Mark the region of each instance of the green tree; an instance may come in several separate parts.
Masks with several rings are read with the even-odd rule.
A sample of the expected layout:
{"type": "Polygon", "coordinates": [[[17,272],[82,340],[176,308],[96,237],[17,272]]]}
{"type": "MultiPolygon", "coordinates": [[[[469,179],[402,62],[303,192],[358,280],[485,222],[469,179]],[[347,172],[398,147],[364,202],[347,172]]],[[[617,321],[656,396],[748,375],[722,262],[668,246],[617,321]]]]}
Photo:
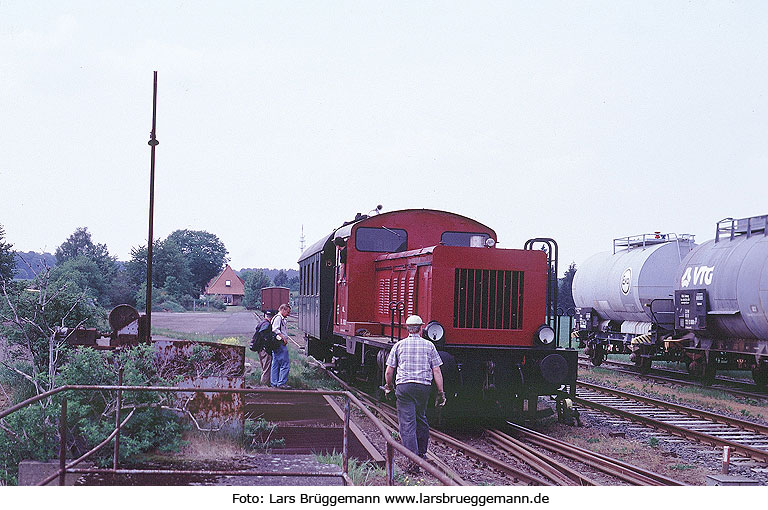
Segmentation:
{"type": "Polygon", "coordinates": [[[280,286],[282,287],[287,286],[288,282],[288,276],[285,270],[281,269],[280,269],[277,274],[274,278],[274,285],[276,286],[280,286]]]}
{"type": "Polygon", "coordinates": [[[117,269],[116,264],[116,257],[110,256],[107,248],[105,244],[94,244],[92,240],[91,236],[86,227],[79,227],[75,231],[63,244],[58,247],[55,253],[57,264],[59,264],[78,257],[85,257],[96,263],[102,273],[102,277],[109,280],[117,269]]]}
{"type": "Polygon", "coordinates": [[[130,280],[127,271],[124,269],[119,269],[108,284],[106,291],[110,303],[114,306],[120,304],[128,304],[133,306],[136,304],[135,299],[136,287],[130,280]]]}
{"type": "MultiPolygon", "coordinates": [[[[134,296],[137,310],[141,312],[146,310],[146,282],[142,282],[134,296]]],[[[153,286],[152,291],[152,310],[156,310],[163,301],[165,300],[166,296],[165,292],[161,289],[157,288],[153,286]]]]}
{"type": "Polygon", "coordinates": [[[183,294],[182,287],[178,279],[174,276],[167,276],[165,282],[163,289],[168,296],[173,300],[178,302],[181,298],[183,294]]]}
{"type": "Polygon", "coordinates": [[[0,364],[7,371],[20,378],[20,383],[29,388],[35,395],[54,388],[57,370],[61,363],[66,346],[66,335],[60,328],[64,327],[73,328],[78,326],[95,327],[101,330],[108,330],[105,310],[96,306],[86,293],[65,283],[59,287],[52,283],[49,270],[40,273],[34,282],[19,284],[3,284],[0,305],[0,336],[4,337],[8,345],[9,354],[0,364]]]}
{"type": "Polygon", "coordinates": [[[14,252],[12,249],[12,244],[4,242],[5,234],[4,228],[0,224],[0,281],[8,281],[12,279],[15,268],[15,261],[14,252]]]}
{"type": "Polygon", "coordinates": [[[564,274],[563,278],[560,278],[558,282],[558,308],[560,308],[567,314],[569,310],[574,308],[575,306],[572,294],[572,285],[576,270],[575,262],[572,262],[564,274]]]}
{"type": "Polygon", "coordinates": [[[60,279],[63,273],[75,272],[79,275],[70,275],[83,291],[87,287],[95,291],[95,296],[101,306],[110,306],[125,303],[133,304],[132,296],[135,292],[136,286],[130,284],[123,269],[118,266],[115,256],[110,255],[106,245],[94,243],[86,227],[80,227],[61,245],[57,248],[56,253],[57,266],[52,276],[56,279],[60,279]]]}
{"type": "Polygon", "coordinates": [[[62,263],[51,269],[50,279],[52,284],[58,287],[65,287],[76,292],[82,292],[89,297],[96,300],[99,305],[104,306],[112,305],[106,290],[108,285],[97,265],[94,261],[81,255],[74,258],[69,259],[62,263]]]}
{"type": "Polygon", "coordinates": [[[175,231],[168,236],[167,240],[175,243],[187,261],[188,266],[191,273],[191,282],[194,290],[198,295],[203,292],[208,282],[222,271],[227,261],[228,251],[222,241],[215,235],[204,231],[188,230],[184,229],[175,231]]]}
{"type": "Polygon", "coordinates": [[[257,309],[261,303],[261,295],[260,291],[262,288],[271,286],[271,282],[268,276],[260,269],[256,271],[249,271],[244,274],[244,295],[243,304],[248,309],[257,309]]]}
{"type": "MultiPolygon", "coordinates": [[[[170,239],[163,241],[155,241],[153,248],[153,288],[161,287],[169,276],[176,278],[183,294],[193,294],[192,274],[187,260],[176,243],[170,239]]],[[[147,265],[147,249],[145,245],[131,250],[132,259],[126,264],[129,279],[137,288],[146,281],[147,265]]]]}

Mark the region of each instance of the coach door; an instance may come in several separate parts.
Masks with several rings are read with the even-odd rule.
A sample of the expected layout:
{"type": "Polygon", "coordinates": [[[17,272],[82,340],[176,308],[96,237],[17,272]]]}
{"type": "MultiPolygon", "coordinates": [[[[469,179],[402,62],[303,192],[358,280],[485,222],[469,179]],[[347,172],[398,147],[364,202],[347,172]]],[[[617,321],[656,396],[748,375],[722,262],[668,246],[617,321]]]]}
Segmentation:
{"type": "Polygon", "coordinates": [[[347,307],[348,301],[347,272],[347,247],[345,246],[337,246],[336,252],[335,297],[335,318],[334,322],[336,326],[344,326],[347,322],[348,311],[347,307]]]}

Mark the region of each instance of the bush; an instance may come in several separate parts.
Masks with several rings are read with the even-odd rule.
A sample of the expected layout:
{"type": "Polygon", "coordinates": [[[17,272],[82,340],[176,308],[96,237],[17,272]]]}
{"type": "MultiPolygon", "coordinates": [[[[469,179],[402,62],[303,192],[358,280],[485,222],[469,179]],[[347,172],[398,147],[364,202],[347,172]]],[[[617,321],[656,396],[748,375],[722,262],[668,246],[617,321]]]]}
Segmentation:
{"type": "Polygon", "coordinates": [[[183,295],[179,301],[179,305],[180,304],[188,311],[194,310],[194,306],[195,300],[192,296],[188,295],[183,295]]]}
{"type": "Polygon", "coordinates": [[[176,312],[180,313],[186,311],[184,307],[178,303],[168,300],[158,304],[153,304],[153,311],[163,311],[176,312]]]}
{"type": "Polygon", "coordinates": [[[19,410],[3,419],[5,430],[0,431],[0,485],[17,485],[18,464],[23,459],[46,460],[53,458],[58,450],[58,436],[55,424],[60,413],[60,405],[50,405],[46,407],[36,404],[19,410]]]}
{"type": "MultiPolygon", "coordinates": [[[[123,384],[130,385],[169,386],[177,383],[182,376],[174,372],[162,372],[167,368],[158,363],[154,345],[143,345],[117,352],[99,351],[89,348],[70,350],[56,380],[62,384],[115,385],[118,381],[118,367],[124,367],[123,384]]],[[[23,459],[48,460],[56,455],[58,448],[58,422],[63,394],[59,394],[19,410],[4,419],[5,428],[0,430],[0,484],[17,484],[18,462],[23,459]]],[[[154,449],[177,450],[181,444],[181,419],[174,413],[160,407],[165,406],[174,407],[176,394],[159,392],[127,392],[123,393],[122,421],[134,410],[132,418],[121,431],[120,460],[124,461],[138,454],[154,449]]],[[[66,394],[67,401],[68,445],[71,455],[80,456],[103,440],[114,430],[116,391],[71,391],[66,394]]],[[[111,463],[112,449],[106,446],[93,459],[102,466],[111,463]]]]}
{"type": "Polygon", "coordinates": [[[217,310],[222,311],[226,310],[226,303],[219,298],[215,296],[205,296],[201,301],[202,306],[203,306],[217,310]]]}

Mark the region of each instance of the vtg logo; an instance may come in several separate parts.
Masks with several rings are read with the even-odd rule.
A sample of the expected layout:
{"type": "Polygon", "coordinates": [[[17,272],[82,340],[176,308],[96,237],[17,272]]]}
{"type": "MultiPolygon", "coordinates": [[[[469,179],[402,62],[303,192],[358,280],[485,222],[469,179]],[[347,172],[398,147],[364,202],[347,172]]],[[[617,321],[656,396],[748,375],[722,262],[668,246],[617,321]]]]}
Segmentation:
{"type": "Polygon", "coordinates": [[[623,273],[621,277],[621,290],[624,295],[628,295],[631,288],[631,268],[627,268],[623,273]]]}
{"type": "Polygon", "coordinates": [[[692,282],[694,286],[701,285],[709,285],[712,283],[713,277],[714,266],[699,266],[695,267],[687,267],[681,279],[681,288],[688,288],[692,282]]]}

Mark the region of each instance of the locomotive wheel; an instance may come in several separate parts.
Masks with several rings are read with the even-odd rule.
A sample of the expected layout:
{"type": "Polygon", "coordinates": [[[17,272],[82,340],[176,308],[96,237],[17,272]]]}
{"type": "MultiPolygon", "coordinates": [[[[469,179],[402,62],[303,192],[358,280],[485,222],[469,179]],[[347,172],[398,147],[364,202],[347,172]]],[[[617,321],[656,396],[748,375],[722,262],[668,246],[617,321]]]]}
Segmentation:
{"type": "Polygon", "coordinates": [[[605,350],[602,345],[596,344],[591,348],[591,352],[589,354],[589,359],[593,366],[597,366],[601,365],[605,358],[605,350]]]}

